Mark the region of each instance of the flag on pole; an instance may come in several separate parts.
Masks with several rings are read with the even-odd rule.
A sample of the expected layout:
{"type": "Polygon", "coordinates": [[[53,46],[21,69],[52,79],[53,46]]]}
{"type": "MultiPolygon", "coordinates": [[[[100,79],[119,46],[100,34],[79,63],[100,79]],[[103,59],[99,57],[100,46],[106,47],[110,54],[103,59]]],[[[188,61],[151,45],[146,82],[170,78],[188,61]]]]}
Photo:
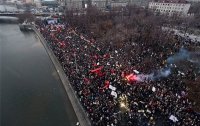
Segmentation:
{"type": "Polygon", "coordinates": [[[102,67],[98,67],[98,68],[91,70],[90,71],[90,72],[94,72],[98,71],[102,69],[102,67]]]}

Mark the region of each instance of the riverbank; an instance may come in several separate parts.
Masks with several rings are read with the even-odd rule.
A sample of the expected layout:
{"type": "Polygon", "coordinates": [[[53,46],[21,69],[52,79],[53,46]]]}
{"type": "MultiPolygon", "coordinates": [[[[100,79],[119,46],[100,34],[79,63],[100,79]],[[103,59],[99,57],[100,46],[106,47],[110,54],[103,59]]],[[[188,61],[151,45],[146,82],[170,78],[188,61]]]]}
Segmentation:
{"type": "Polygon", "coordinates": [[[90,122],[85,112],[85,111],[81,105],[72,87],[69,82],[68,78],[65,74],[62,67],[52,51],[51,50],[46,41],[43,37],[35,27],[32,28],[40,39],[48,54],[54,65],[61,80],[68,96],[75,112],[81,126],[91,126],[90,122]]]}
{"type": "Polygon", "coordinates": [[[78,120],[66,92],[54,66],[45,49],[39,39],[36,35],[34,31],[20,31],[18,23],[0,23],[0,31],[1,43],[0,41],[1,55],[0,57],[1,61],[1,84],[0,82],[1,90],[1,126],[75,126],[78,120]]]}

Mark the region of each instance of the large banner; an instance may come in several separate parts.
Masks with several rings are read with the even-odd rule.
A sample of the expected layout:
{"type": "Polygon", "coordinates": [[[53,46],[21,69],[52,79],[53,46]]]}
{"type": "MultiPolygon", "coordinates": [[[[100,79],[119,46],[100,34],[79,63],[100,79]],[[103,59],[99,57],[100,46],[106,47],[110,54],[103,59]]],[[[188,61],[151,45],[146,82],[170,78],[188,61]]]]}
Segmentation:
{"type": "Polygon", "coordinates": [[[47,23],[50,24],[54,24],[58,23],[57,19],[50,19],[52,20],[47,20],[47,23]]]}

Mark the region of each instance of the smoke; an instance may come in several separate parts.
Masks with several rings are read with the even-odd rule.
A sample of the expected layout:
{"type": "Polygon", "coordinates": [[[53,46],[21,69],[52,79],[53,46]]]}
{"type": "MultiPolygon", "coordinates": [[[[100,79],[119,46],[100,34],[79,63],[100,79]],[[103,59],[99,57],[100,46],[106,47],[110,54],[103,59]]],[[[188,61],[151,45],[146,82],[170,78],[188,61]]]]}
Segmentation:
{"type": "Polygon", "coordinates": [[[168,77],[171,73],[171,68],[164,68],[162,69],[161,69],[155,73],[150,74],[148,79],[153,80],[158,79],[164,77],[168,77]]]}
{"type": "Polygon", "coordinates": [[[137,81],[142,82],[146,80],[152,80],[153,81],[160,78],[169,76],[171,73],[171,69],[169,68],[166,68],[162,69],[156,72],[151,73],[151,74],[146,75],[142,74],[136,75],[131,74],[127,76],[127,79],[130,81],[137,81]]]}
{"type": "Polygon", "coordinates": [[[178,52],[171,56],[166,59],[166,68],[163,68],[157,71],[153,72],[152,73],[147,75],[141,74],[135,75],[131,74],[132,79],[130,80],[135,81],[137,81],[142,82],[146,80],[151,80],[153,81],[160,78],[167,77],[172,73],[172,68],[175,67],[175,68],[178,67],[188,67],[188,62],[195,63],[199,68],[200,70],[200,52],[196,51],[197,52],[189,52],[183,47],[181,47],[179,51],[180,52],[178,52]]]}
{"type": "Polygon", "coordinates": [[[187,63],[188,61],[193,63],[197,63],[199,66],[200,62],[200,53],[199,51],[191,52],[187,51],[184,47],[181,47],[178,53],[176,53],[173,55],[169,57],[168,57],[166,61],[167,65],[174,64],[180,64],[187,63]]]}
{"type": "Polygon", "coordinates": [[[197,63],[200,67],[200,52],[196,52],[198,51],[194,52],[190,52],[187,59],[189,59],[187,60],[193,63],[197,63]]]}
{"type": "Polygon", "coordinates": [[[175,64],[176,63],[183,62],[187,61],[189,54],[190,53],[186,50],[185,49],[184,47],[181,47],[179,51],[180,52],[178,52],[171,56],[166,59],[167,66],[168,65],[175,64]]]}

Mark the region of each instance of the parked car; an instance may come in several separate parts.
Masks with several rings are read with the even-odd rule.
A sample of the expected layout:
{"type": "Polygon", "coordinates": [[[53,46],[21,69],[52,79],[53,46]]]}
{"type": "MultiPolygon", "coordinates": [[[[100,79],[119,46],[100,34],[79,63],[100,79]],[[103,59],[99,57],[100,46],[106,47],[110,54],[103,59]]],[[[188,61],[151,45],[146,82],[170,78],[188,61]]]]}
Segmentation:
{"type": "Polygon", "coordinates": [[[5,11],[4,10],[0,10],[0,13],[5,13],[5,11]]]}
{"type": "Polygon", "coordinates": [[[19,10],[16,10],[13,12],[18,13],[19,13],[19,10]]]}

